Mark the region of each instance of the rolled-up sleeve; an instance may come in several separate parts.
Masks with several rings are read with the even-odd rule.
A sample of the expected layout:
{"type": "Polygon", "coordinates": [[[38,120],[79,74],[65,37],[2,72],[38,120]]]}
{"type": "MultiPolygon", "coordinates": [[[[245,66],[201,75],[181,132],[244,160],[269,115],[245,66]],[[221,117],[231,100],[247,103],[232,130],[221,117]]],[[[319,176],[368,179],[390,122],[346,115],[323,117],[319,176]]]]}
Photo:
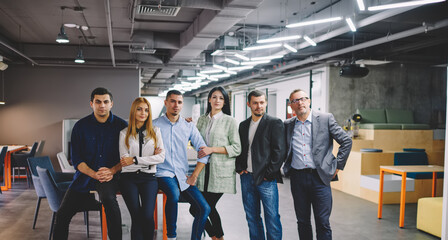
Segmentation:
{"type": "Polygon", "coordinates": [[[228,133],[228,137],[229,145],[224,146],[228,154],[228,156],[233,158],[239,156],[241,153],[241,143],[238,130],[237,124],[235,120],[231,118],[231,121],[229,125],[228,133]]]}

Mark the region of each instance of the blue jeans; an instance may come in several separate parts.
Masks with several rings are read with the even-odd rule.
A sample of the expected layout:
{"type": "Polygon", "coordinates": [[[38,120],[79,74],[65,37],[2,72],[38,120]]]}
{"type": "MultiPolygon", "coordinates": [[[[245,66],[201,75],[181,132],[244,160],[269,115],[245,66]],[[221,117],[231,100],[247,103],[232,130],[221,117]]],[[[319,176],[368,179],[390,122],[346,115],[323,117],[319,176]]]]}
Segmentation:
{"type": "Polygon", "coordinates": [[[122,173],[119,182],[122,195],[131,216],[132,223],[131,228],[131,239],[136,240],[140,240],[147,239],[152,240],[154,235],[154,230],[155,226],[154,221],[154,212],[158,188],[157,180],[154,174],[140,173],[132,172],[134,173],[122,173]]]}
{"type": "Polygon", "coordinates": [[[196,186],[191,186],[185,190],[181,192],[180,191],[176,177],[172,178],[168,177],[158,177],[159,188],[166,194],[167,198],[165,209],[166,220],[167,230],[167,237],[172,238],[176,237],[176,227],[178,207],[179,198],[182,197],[184,201],[189,202],[194,211],[198,213],[195,217],[193,223],[191,236],[191,240],[200,240],[201,236],[204,231],[205,224],[208,216],[211,210],[208,204],[203,196],[196,186]]]}
{"type": "Polygon", "coordinates": [[[311,205],[312,207],[315,220],[317,239],[320,240],[332,240],[332,233],[329,220],[332,207],[332,198],[331,187],[324,184],[316,171],[310,172],[291,169],[291,177],[290,175],[291,183],[291,190],[293,198],[298,227],[299,236],[301,240],[312,240],[313,238],[312,227],[310,217],[311,219],[311,205]]]}
{"type": "Polygon", "coordinates": [[[247,173],[240,176],[241,182],[242,198],[248,224],[250,236],[250,240],[262,240],[266,239],[261,215],[261,209],[260,200],[263,205],[264,214],[267,233],[266,234],[268,240],[278,240],[282,239],[282,229],[279,212],[279,201],[277,184],[276,180],[270,181],[263,181],[260,185],[255,186],[252,173],[247,173]]]}

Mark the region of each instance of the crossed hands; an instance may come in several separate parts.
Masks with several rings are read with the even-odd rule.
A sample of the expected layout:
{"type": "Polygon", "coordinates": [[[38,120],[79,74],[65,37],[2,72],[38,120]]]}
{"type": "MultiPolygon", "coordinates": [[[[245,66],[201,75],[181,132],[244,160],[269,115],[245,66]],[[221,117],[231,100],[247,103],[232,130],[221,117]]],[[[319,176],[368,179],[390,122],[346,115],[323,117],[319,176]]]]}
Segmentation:
{"type": "Polygon", "coordinates": [[[96,179],[101,183],[108,182],[112,180],[113,176],[114,175],[110,169],[105,167],[101,167],[95,174],[95,179],[96,179]]]}
{"type": "MultiPolygon", "coordinates": [[[[123,167],[128,166],[134,163],[133,161],[133,157],[122,157],[120,160],[121,166],[123,167]]],[[[162,149],[158,147],[154,149],[154,154],[152,155],[156,155],[161,153],[162,151],[162,149]]]]}

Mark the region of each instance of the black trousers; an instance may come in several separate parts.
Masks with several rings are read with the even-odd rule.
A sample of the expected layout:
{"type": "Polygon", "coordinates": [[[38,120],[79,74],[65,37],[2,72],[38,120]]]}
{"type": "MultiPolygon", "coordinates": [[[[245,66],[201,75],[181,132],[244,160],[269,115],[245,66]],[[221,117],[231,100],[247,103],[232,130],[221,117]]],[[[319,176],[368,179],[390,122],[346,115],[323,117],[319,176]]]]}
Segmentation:
{"type": "MultiPolygon", "coordinates": [[[[210,213],[207,220],[205,224],[205,229],[207,233],[210,237],[215,237],[219,238],[223,236],[224,235],[221,222],[220,216],[218,212],[217,213],[216,205],[219,200],[223,195],[223,193],[201,192],[211,209],[210,213]]],[[[190,213],[194,216],[196,216],[196,212],[194,208],[190,207],[190,213]]]]}
{"type": "MultiPolygon", "coordinates": [[[[68,189],[64,196],[60,207],[56,215],[56,219],[55,221],[53,239],[58,240],[63,240],[68,239],[69,225],[74,215],[78,212],[94,210],[101,210],[101,204],[95,200],[94,195],[90,193],[83,193],[68,189]]],[[[115,178],[107,183],[97,183],[96,188],[100,199],[105,209],[108,232],[108,235],[111,240],[122,239],[121,215],[118,203],[116,197],[116,192],[118,188],[117,181],[115,178]]]]}

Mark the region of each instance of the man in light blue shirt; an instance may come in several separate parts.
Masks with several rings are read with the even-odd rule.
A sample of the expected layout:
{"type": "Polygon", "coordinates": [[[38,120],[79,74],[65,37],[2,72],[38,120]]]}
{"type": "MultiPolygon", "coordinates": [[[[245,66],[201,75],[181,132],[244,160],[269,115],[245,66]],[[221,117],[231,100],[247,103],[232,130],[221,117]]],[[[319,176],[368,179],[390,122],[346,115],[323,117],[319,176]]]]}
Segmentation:
{"type": "Polygon", "coordinates": [[[183,98],[182,93],[176,90],[172,90],[167,93],[164,103],[166,108],[166,114],[158,118],[153,121],[154,125],[161,129],[162,136],[165,149],[165,161],[158,165],[156,176],[158,179],[159,188],[166,194],[167,198],[165,209],[167,232],[168,239],[176,239],[176,226],[179,196],[180,196],[191,204],[193,209],[198,213],[195,217],[192,228],[191,240],[200,240],[203,232],[206,221],[210,212],[210,208],[203,196],[195,185],[198,176],[208,161],[209,156],[199,154],[196,167],[193,173],[187,177],[188,170],[187,147],[189,140],[198,152],[201,147],[207,147],[199,132],[193,123],[190,123],[180,116],[183,104],[183,98]]]}

